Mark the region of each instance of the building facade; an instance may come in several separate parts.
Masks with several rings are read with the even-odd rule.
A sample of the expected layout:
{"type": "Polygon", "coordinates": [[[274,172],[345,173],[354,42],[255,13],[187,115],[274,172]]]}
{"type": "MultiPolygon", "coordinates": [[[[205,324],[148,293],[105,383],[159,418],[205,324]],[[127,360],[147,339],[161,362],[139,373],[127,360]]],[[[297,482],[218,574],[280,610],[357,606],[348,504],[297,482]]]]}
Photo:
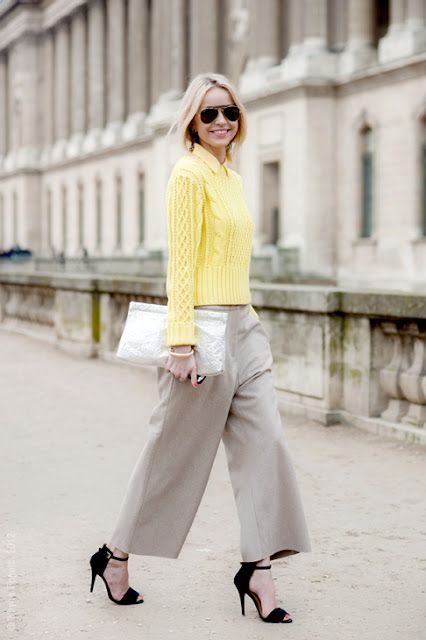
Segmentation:
{"type": "Polygon", "coordinates": [[[254,257],[271,259],[278,273],[289,255],[295,257],[299,271],[347,286],[355,285],[415,289],[425,286],[426,262],[426,0],[46,0],[34,1],[0,0],[0,248],[18,244],[46,257],[59,252],[72,256],[131,257],[168,250],[164,194],[169,172],[183,150],[167,131],[189,79],[201,71],[220,71],[232,79],[239,88],[248,111],[250,133],[234,164],[242,175],[255,226],[254,257]]]}

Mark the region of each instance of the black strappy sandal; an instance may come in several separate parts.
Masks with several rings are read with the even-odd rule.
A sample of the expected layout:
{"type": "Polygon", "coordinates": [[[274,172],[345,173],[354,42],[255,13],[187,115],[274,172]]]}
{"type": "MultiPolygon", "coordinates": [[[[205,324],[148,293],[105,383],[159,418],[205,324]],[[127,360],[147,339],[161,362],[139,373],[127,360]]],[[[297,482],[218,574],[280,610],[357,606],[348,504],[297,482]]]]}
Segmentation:
{"type": "Polygon", "coordinates": [[[270,569],[272,565],[266,566],[256,566],[256,562],[242,562],[241,567],[234,578],[234,583],[239,593],[241,603],[242,615],[245,615],[245,606],[244,599],[246,594],[253,600],[257,609],[259,616],[264,622],[277,623],[292,623],[292,618],[284,619],[284,617],[289,614],[283,609],[278,607],[274,609],[265,617],[263,617],[260,599],[257,594],[249,590],[249,582],[254,570],[259,569],[270,569]]]}
{"type": "Polygon", "coordinates": [[[112,595],[108,584],[103,574],[108,563],[111,558],[122,561],[127,561],[129,558],[121,558],[114,556],[110,549],[104,544],[90,559],[90,564],[92,571],[92,575],[90,592],[92,592],[97,574],[104,581],[107,591],[109,599],[115,603],[121,605],[141,604],[145,600],[137,600],[139,593],[130,587],[128,589],[120,600],[115,599],[112,595]]]}

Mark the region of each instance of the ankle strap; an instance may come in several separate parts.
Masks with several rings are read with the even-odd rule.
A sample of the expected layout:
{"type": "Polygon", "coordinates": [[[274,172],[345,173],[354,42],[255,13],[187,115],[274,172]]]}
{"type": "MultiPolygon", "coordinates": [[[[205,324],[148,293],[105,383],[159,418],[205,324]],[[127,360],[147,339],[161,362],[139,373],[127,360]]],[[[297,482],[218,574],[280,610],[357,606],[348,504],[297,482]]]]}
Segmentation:
{"type": "Polygon", "coordinates": [[[129,556],[128,556],[125,558],[121,558],[114,555],[113,554],[111,550],[105,544],[105,545],[104,545],[107,552],[108,555],[109,553],[109,558],[111,558],[122,561],[127,561],[129,556]]]}
{"type": "Polygon", "coordinates": [[[264,569],[266,570],[271,569],[271,565],[267,566],[256,566],[254,567],[255,571],[257,569],[264,569]]]}

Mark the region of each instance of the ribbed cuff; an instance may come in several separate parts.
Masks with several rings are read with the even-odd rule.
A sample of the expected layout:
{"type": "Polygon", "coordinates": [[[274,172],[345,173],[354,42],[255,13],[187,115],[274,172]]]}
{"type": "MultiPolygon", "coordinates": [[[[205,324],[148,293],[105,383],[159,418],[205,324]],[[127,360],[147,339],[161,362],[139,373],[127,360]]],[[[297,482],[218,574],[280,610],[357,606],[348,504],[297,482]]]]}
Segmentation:
{"type": "Polygon", "coordinates": [[[190,345],[195,345],[195,327],[194,323],[189,323],[169,322],[167,326],[167,346],[190,345]]]}

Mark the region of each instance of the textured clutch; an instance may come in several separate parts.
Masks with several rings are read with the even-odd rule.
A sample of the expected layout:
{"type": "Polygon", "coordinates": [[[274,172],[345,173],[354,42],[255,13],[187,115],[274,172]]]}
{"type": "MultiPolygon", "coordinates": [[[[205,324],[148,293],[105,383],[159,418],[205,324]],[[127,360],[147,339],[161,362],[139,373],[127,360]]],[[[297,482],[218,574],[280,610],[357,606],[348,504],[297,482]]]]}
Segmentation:
{"type": "MultiPolygon", "coordinates": [[[[167,306],[132,301],[129,305],[127,317],[116,355],[120,359],[140,364],[164,367],[169,354],[166,342],[167,312],[167,306]]],[[[196,341],[195,354],[198,375],[207,376],[217,375],[223,372],[225,359],[225,338],[227,318],[228,313],[207,309],[194,309],[195,337],[196,341]]]]}

